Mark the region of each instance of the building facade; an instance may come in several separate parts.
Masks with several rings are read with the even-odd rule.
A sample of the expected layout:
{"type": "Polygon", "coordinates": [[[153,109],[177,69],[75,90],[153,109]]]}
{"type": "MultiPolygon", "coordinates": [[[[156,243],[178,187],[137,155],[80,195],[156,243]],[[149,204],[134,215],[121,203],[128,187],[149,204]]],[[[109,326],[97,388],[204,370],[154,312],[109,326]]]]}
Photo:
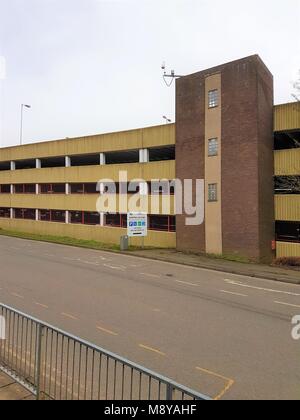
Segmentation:
{"type": "Polygon", "coordinates": [[[271,244],[274,237],[274,217],[273,178],[274,172],[273,149],[273,77],[258,56],[253,56],[188,76],[177,80],[176,131],[176,175],[182,179],[201,177],[205,180],[205,221],[196,231],[194,227],[187,228],[184,224],[184,218],[178,216],[177,237],[181,249],[213,254],[242,255],[254,260],[269,261],[273,258],[271,244]],[[211,141],[217,142],[217,151],[212,157],[208,150],[211,141]],[[209,196],[210,190],[215,190],[214,197],[209,196]]]}
{"type": "MultiPolygon", "coordinates": [[[[98,213],[96,205],[99,194],[99,180],[108,179],[116,183],[114,194],[119,198],[128,192],[128,183],[135,179],[136,189],[129,191],[128,200],[136,192],[146,197],[148,203],[159,202],[158,209],[148,212],[149,234],[142,245],[211,254],[238,255],[255,261],[268,262],[276,256],[300,256],[300,103],[273,106],[273,77],[257,55],[178,79],[176,87],[176,124],[172,124],[101,135],[39,143],[0,149],[0,228],[11,230],[92,240],[117,245],[121,236],[126,234],[127,215],[123,207],[98,213]],[[172,188],[166,191],[149,183],[153,180],[204,180],[204,222],[195,226],[187,226],[185,214],[177,214],[173,198],[177,193],[172,188]],[[128,182],[120,181],[120,172],[127,171],[128,182]],[[141,184],[136,180],[143,180],[148,184],[147,192],[141,190],[141,184]],[[165,206],[165,200],[172,203],[165,206]]],[[[141,246],[141,238],[133,238],[132,245],[141,246]]]]}
{"type": "Polygon", "coordinates": [[[275,117],[274,132],[274,139],[275,183],[275,208],[277,257],[294,256],[300,257],[300,102],[276,106],[274,112],[275,117]]]}

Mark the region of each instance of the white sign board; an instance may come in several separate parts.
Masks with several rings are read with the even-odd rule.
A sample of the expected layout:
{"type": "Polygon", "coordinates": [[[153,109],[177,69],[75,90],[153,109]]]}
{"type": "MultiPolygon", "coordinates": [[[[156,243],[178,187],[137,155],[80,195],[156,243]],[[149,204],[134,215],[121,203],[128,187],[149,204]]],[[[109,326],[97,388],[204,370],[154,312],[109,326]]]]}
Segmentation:
{"type": "Polygon", "coordinates": [[[130,237],[145,237],[147,236],[148,224],[148,218],[146,213],[128,213],[127,218],[127,235],[130,237]]]}

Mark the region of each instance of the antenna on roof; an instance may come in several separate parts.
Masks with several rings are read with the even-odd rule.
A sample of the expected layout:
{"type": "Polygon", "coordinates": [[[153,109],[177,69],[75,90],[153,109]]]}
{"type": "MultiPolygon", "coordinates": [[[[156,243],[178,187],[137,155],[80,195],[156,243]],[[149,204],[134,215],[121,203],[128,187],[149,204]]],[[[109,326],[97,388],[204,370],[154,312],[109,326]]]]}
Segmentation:
{"type": "Polygon", "coordinates": [[[184,76],[177,75],[175,74],[175,70],[171,70],[171,73],[169,74],[167,74],[166,69],[166,64],[167,63],[163,62],[161,68],[162,69],[164,73],[163,74],[163,79],[167,87],[171,87],[172,84],[174,80],[178,78],[182,77],[184,76]],[[168,79],[171,79],[169,82],[168,79]]]}
{"type": "Polygon", "coordinates": [[[169,117],[163,116],[164,121],[165,119],[166,124],[173,122],[170,120],[172,119],[167,118],[169,117]]]}

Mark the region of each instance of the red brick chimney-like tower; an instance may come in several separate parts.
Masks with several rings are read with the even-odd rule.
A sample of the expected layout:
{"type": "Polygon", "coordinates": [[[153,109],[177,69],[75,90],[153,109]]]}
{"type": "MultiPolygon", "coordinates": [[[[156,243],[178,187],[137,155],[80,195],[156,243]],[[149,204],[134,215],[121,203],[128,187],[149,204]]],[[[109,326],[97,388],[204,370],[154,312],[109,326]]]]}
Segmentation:
{"type": "Polygon", "coordinates": [[[269,262],[273,259],[272,242],[274,238],[274,190],[273,183],[274,169],[273,146],[273,79],[272,75],[259,57],[255,55],[178,79],[176,83],[176,176],[180,179],[205,179],[205,222],[199,226],[185,226],[185,215],[177,216],[177,248],[180,250],[204,253],[243,256],[254,261],[269,262]]]}

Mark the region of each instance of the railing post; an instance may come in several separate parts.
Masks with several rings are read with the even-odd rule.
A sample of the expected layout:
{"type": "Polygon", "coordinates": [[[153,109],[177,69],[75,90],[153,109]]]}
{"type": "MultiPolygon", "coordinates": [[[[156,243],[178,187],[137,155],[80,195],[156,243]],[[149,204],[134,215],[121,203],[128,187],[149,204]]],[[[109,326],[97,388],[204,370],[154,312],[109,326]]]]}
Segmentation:
{"type": "Polygon", "coordinates": [[[43,343],[44,327],[42,324],[38,324],[37,327],[37,339],[36,360],[36,384],[37,400],[42,400],[43,398],[42,384],[43,360],[43,348],[42,350],[43,343]]]}
{"type": "Polygon", "coordinates": [[[166,395],[166,400],[168,401],[172,401],[173,399],[173,393],[174,389],[172,385],[171,384],[167,384],[166,395]]]}

